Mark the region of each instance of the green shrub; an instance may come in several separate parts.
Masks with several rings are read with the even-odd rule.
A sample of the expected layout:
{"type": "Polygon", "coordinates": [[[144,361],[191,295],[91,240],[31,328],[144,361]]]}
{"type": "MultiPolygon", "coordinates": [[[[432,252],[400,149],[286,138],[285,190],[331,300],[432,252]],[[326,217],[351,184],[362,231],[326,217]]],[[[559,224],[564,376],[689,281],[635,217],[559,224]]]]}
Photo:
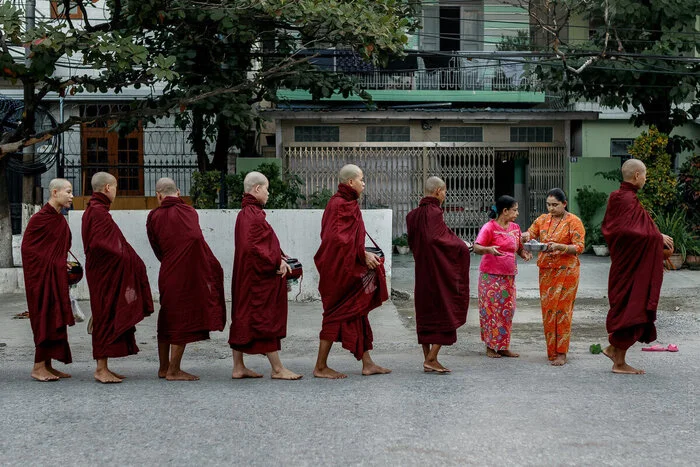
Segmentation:
{"type": "Polygon", "coordinates": [[[392,245],[397,246],[408,246],[408,238],[406,233],[405,233],[400,236],[395,237],[392,241],[392,245]]]}
{"type": "Polygon", "coordinates": [[[579,208],[581,220],[587,230],[591,229],[593,220],[597,212],[602,208],[606,206],[608,195],[587,185],[577,188],[576,200],[579,208]]]}
{"type": "Polygon", "coordinates": [[[661,232],[673,238],[674,244],[674,251],[681,254],[684,261],[689,251],[695,251],[698,246],[698,238],[692,230],[686,219],[686,212],[682,209],[677,209],[675,212],[658,214],[654,215],[657,226],[661,232]]]}
{"type": "Polygon", "coordinates": [[[649,211],[659,215],[670,213],[677,209],[679,202],[677,190],[677,180],[671,168],[671,156],[665,151],[668,144],[668,136],[658,131],[655,127],[651,126],[648,132],[644,132],[637,138],[629,149],[629,153],[635,158],[644,162],[647,168],[647,181],[643,189],[638,192],[638,198],[643,206],[649,211]]]}
{"type": "Polygon", "coordinates": [[[325,209],[330,199],[334,193],[330,190],[324,187],[322,190],[312,193],[308,198],[308,203],[311,208],[320,209],[325,209]]]}

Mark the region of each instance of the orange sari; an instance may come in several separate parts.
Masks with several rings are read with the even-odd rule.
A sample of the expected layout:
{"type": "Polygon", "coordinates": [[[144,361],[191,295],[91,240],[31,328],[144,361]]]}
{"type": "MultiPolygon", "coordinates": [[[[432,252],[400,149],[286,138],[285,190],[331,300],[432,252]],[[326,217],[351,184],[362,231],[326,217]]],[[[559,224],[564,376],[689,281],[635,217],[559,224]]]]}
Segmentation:
{"type": "Polygon", "coordinates": [[[580,263],[578,257],[584,250],[585,230],[579,217],[567,212],[562,219],[555,218],[549,214],[544,214],[537,218],[528,230],[532,238],[544,243],[551,242],[572,245],[576,248],[576,253],[572,254],[559,251],[550,251],[540,252],[538,258],[540,294],[545,338],[549,360],[555,360],[558,354],[567,354],[570,342],[571,325],[574,304],[579,282],[580,263]]]}

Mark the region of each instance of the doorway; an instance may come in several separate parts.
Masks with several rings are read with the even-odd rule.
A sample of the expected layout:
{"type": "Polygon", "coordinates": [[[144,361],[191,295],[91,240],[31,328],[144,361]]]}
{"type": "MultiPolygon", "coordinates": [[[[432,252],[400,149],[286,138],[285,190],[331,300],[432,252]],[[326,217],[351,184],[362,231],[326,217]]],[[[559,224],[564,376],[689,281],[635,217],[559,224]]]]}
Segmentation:
{"type": "Polygon", "coordinates": [[[519,215],[516,221],[523,230],[529,228],[529,199],[527,185],[527,172],[528,158],[529,154],[528,150],[495,150],[494,175],[494,193],[495,199],[503,195],[513,196],[517,201],[519,209],[519,215]]]}

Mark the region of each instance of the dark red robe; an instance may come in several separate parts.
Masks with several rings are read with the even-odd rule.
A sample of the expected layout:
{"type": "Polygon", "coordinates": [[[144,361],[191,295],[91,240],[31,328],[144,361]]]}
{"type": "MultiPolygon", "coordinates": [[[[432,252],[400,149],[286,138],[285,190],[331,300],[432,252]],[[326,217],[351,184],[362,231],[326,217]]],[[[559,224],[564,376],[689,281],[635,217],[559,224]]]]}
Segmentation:
{"type": "Polygon", "coordinates": [[[223,283],[223,269],[206,242],[200,228],[197,211],[178,197],[169,196],[164,198],[160,206],[149,213],[146,225],[148,237],[155,255],[161,263],[159,278],[160,308],[158,318],[158,341],[170,344],[185,345],[189,343],[209,339],[209,331],[223,331],[226,323],[226,307],[223,283]]]}
{"type": "Polygon", "coordinates": [[[96,359],[129,356],[138,352],[135,337],[135,325],[145,317],[153,313],[153,305],[150,287],[144,263],[127,241],[109,213],[111,202],[107,196],[101,193],[93,193],[82,218],[82,235],[86,258],[85,271],[89,289],[93,324],[92,340],[93,348],[93,357],[96,359]]]}
{"type": "Polygon", "coordinates": [[[340,184],[337,193],[332,196],[325,209],[322,220],[321,233],[321,245],[314,258],[315,264],[320,275],[319,288],[324,310],[320,339],[335,342],[339,342],[359,360],[365,352],[372,349],[373,336],[367,315],[372,310],[380,306],[388,297],[383,259],[380,265],[374,270],[367,269],[365,255],[365,227],[357,200],[358,196],[357,192],[346,184],[340,184]]]}
{"type": "Polygon", "coordinates": [[[453,232],[445,224],[439,199],[432,197],[425,197],[419,202],[419,207],[411,211],[406,218],[409,245],[415,260],[415,296],[416,326],[419,344],[431,344],[450,345],[455,343],[457,339],[456,330],[466,322],[469,300],[469,278],[470,254],[468,246],[453,232]]]}
{"type": "Polygon", "coordinates": [[[230,329],[229,342],[232,349],[250,354],[263,354],[280,350],[282,340],[286,335],[288,310],[286,278],[277,273],[283,256],[278,238],[266,219],[266,215],[262,206],[253,195],[245,193],[242,202],[242,208],[237,217],[235,229],[235,246],[232,285],[232,321],[230,329]]]}
{"type": "Polygon", "coordinates": [[[624,181],[618,190],[611,193],[602,226],[602,231],[610,250],[611,262],[608,284],[608,295],[610,306],[606,323],[610,343],[619,349],[627,349],[637,341],[647,343],[656,340],[656,313],[663,277],[663,237],[650,216],[637,199],[637,187],[624,181]]]}
{"type": "Polygon", "coordinates": [[[36,348],[35,355],[35,363],[54,359],[67,364],[73,362],[67,336],[67,327],[75,324],[70,302],[67,269],[67,256],[71,243],[71,232],[64,216],[47,203],[40,211],[31,217],[23,235],[21,249],[25,286],[30,322],[32,329],[36,348]]]}

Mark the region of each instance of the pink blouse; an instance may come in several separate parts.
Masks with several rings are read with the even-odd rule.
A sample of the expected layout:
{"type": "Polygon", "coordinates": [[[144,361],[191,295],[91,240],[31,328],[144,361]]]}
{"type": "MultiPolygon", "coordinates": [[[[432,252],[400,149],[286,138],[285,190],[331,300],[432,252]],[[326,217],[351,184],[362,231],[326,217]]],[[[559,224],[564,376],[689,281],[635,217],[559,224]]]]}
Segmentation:
{"type": "Polygon", "coordinates": [[[521,247],[521,230],[518,224],[509,222],[507,230],[500,226],[495,220],[491,220],[482,227],[475,241],[479,245],[487,247],[493,246],[497,246],[503,255],[497,256],[490,254],[486,254],[482,256],[479,269],[482,272],[498,275],[517,275],[517,266],[515,257],[515,253],[519,251],[521,247]]]}

